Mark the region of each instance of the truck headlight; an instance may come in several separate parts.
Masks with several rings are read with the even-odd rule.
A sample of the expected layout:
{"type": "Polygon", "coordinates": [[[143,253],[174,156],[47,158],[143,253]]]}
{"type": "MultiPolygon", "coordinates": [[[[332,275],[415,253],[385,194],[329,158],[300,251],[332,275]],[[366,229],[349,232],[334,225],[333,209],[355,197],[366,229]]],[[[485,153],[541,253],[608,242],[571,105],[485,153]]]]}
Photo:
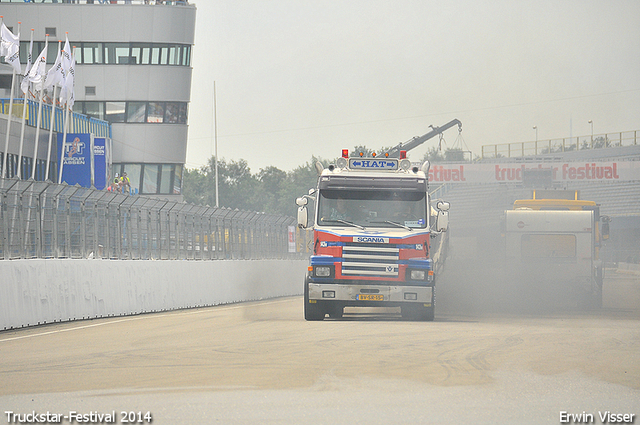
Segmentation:
{"type": "Polygon", "coordinates": [[[410,273],[410,279],[413,280],[417,280],[424,281],[426,276],[426,271],[424,270],[411,270],[410,273]]]}
{"type": "Polygon", "coordinates": [[[315,276],[318,277],[330,277],[331,275],[331,267],[327,266],[316,266],[315,269],[315,276]]]}

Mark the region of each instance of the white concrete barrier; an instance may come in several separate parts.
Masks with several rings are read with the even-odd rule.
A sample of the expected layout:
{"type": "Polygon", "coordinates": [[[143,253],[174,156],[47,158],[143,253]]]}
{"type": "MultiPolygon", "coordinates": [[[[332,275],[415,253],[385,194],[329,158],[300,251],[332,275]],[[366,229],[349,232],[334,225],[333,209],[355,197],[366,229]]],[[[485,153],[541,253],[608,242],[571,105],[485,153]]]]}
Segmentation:
{"type": "Polygon", "coordinates": [[[140,261],[65,259],[0,260],[0,330],[62,321],[134,314],[262,299],[280,296],[297,295],[302,293],[307,260],[157,261],[140,261]]]}

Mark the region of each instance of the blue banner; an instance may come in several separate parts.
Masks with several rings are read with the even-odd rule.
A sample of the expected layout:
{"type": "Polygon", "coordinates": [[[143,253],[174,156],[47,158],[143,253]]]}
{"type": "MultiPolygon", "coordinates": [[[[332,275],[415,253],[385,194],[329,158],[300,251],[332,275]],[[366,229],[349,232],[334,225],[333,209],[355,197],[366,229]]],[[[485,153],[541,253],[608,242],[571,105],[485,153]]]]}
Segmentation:
{"type": "Polygon", "coordinates": [[[102,190],[110,184],[111,180],[111,139],[95,137],[94,140],[94,185],[97,190],[102,190]]]}
{"type": "MultiPolygon", "coordinates": [[[[92,164],[91,149],[93,142],[93,135],[88,133],[72,133],[67,135],[67,142],[64,148],[63,164],[58,164],[59,170],[62,169],[62,181],[70,185],[78,184],[83,187],[91,187],[92,180],[91,175],[92,164]]],[[[58,158],[61,158],[63,134],[58,133],[58,158]]]]}

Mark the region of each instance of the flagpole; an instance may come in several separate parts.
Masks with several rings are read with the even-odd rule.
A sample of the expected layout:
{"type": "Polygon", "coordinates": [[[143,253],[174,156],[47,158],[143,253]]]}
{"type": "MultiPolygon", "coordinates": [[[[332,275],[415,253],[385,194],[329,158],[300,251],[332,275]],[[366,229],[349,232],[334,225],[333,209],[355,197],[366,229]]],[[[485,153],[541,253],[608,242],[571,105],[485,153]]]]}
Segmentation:
{"type": "Polygon", "coordinates": [[[69,112],[67,104],[65,102],[65,113],[63,123],[63,135],[61,151],[60,158],[60,166],[58,184],[62,183],[63,168],[64,164],[64,159],[66,143],[67,132],[68,118],[69,112]]]}
{"type": "Polygon", "coordinates": [[[216,88],[215,81],[213,82],[214,106],[214,147],[215,169],[215,179],[216,201],[216,207],[219,207],[219,196],[218,173],[218,164],[217,141],[217,121],[216,88]]]}
{"type": "MultiPolygon", "coordinates": [[[[46,73],[41,76],[39,95],[40,95],[39,101],[38,112],[36,123],[36,128],[35,141],[31,179],[35,179],[35,174],[37,162],[37,156],[39,144],[39,136],[42,118],[42,112],[44,89],[44,81],[46,73]]],[[[48,40],[49,34],[46,34],[44,51],[46,52],[48,48],[48,40]]],[[[46,59],[45,61],[45,67],[46,65],[46,59]]],[[[41,64],[38,62],[38,66],[41,64]]],[[[36,83],[36,87],[39,85],[36,83]]]]}
{"type": "MultiPolygon", "coordinates": [[[[49,180],[50,168],[49,170],[50,165],[50,161],[52,146],[52,137],[54,125],[56,110],[56,92],[57,84],[54,84],[53,87],[52,106],[51,110],[50,127],[47,156],[44,180],[49,180]]],[[[59,40],[58,49],[58,55],[60,51],[61,40],[59,40]]]]}
{"type": "Polygon", "coordinates": [[[14,97],[13,94],[15,87],[15,80],[16,72],[14,68],[12,75],[11,94],[10,99],[9,112],[7,116],[7,128],[5,140],[5,150],[4,148],[5,156],[4,161],[3,172],[1,176],[5,174],[5,169],[6,171],[7,178],[9,178],[9,174],[7,168],[8,160],[8,152],[12,115],[14,97]]]}
{"type": "Polygon", "coordinates": [[[57,86],[55,84],[53,87],[53,93],[51,113],[50,126],[48,145],[47,158],[45,172],[45,180],[50,180],[50,161],[52,146],[52,138],[56,112],[56,90],[57,86]]]}
{"type": "MultiPolygon", "coordinates": [[[[13,68],[12,77],[10,97],[9,112],[7,118],[7,126],[5,142],[5,147],[4,151],[5,155],[4,162],[3,171],[0,175],[1,178],[4,173],[9,179],[9,172],[7,168],[8,164],[8,151],[11,125],[12,121],[14,98],[15,83],[16,75],[16,70],[17,69],[13,68]]],[[[20,34],[21,22],[18,22],[18,39],[20,34]]]]}
{"type": "Polygon", "coordinates": [[[18,179],[21,179],[21,167],[23,147],[24,135],[25,126],[26,122],[26,114],[28,101],[27,97],[27,93],[24,93],[23,110],[22,116],[21,131],[19,150],[17,169],[16,175],[18,179]]]}
{"type": "MultiPolygon", "coordinates": [[[[21,180],[21,168],[23,147],[24,137],[24,133],[26,121],[26,114],[28,103],[27,97],[29,90],[29,83],[28,79],[27,80],[24,88],[21,83],[21,88],[24,94],[23,108],[21,128],[21,132],[19,148],[19,152],[17,168],[17,178],[21,180]]],[[[31,64],[32,55],[33,37],[34,30],[32,27],[31,31],[30,42],[30,49],[28,53],[28,61],[27,66],[25,70],[24,78],[27,78],[30,70],[29,67],[31,64]]],[[[23,84],[25,83],[23,78],[23,84]]]]}
{"type": "Polygon", "coordinates": [[[69,100],[73,95],[73,84],[70,92],[68,87],[66,87],[67,83],[66,78],[74,78],[73,71],[74,73],[73,67],[76,65],[73,65],[73,59],[75,56],[75,45],[74,49],[71,53],[71,65],[69,69],[68,73],[65,77],[65,114],[63,124],[63,136],[61,152],[60,159],[60,166],[58,184],[62,183],[63,170],[64,166],[64,159],[66,143],[67,134],[69,123],[69,100]]]}
{"type": "Polygon", "coordinates": [[[40,90],[39,95],[40,95],[36,123],[35,144],[34,149],[32,170],[31,179],[35,179],[35,175],[37,160],[37,155],[39,144],[39,136],[41,123],[41,119],[43,103],[43,91],[45,90],[40,90]]]}

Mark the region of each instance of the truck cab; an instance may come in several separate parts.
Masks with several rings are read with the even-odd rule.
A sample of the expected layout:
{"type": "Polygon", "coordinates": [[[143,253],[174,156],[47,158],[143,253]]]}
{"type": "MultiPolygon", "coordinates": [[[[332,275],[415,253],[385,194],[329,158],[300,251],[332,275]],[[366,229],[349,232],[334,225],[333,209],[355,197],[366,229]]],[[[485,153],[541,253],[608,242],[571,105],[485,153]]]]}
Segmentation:
{"type": "Polygon", "coordinates": [[[350,157],[343,151],[343,157],[326,169],[320,165],[317,188],[308,195],[297,200],[299,227],[308,227],[307,199],[311,197],[315,200],[313,250],[304,284],[304,311],[306,320],[323,320],[327,314],[333,318],[342,317],[345,307],[400,307],[403,318],[433,321],[435,312],[435,268],[431,253],[431,239],[447,231],[449,204],[441,201],[432,209],[428,193],[428,162],[421,167],[411,164],[407,158],[372,158],[350,157]]]}

